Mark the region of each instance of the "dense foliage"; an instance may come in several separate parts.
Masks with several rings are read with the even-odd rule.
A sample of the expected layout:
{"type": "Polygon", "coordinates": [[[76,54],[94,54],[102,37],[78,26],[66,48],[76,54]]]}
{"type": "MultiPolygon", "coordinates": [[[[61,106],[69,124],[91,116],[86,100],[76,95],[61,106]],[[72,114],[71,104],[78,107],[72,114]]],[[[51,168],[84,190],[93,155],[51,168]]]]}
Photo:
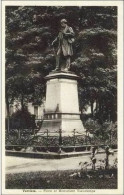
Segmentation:
{"type": "Polygon", "coordinates": [[[9,120],[10,120],[10,129],[27,129],[31,128],[31,129],[33,128],[34,129],[36,125],[35,124],[35,116],[30,114],[28,111],[29,110],[23,109],[25,110],[18,110],[17,112],[13,113],[9,120]]]}
{"type": "Polygon", "coordinates": [[[89,105],[91,108],[91,117],[97,118],[101,124],[106,120],[116,121],[117,109],[117,50],[117,8],[109,6],[107,7],[68,7],[70,6],[65,7],[61,6],[57,7],[33,6],[7,6],[6,9],[6,103],[8,112],[9,114],[9,104],[13,102],[15,98],[19,99],[23,108],[25,103],[30,101],[40,104],[45,95],[45,85],[44,76],[48,74],[51,70],[55,68],[55,63],[54,50],[51,45],[58,32],[60,19],[65,18],[68,20],[68,24],[73,27],[75,32],[74,55],[72,61],[71,70],[78,74],[81,78],[79,85],[80,108],[83,112],[89,105]],[[95,111],[93,108],[95,104],[95,111]]]}

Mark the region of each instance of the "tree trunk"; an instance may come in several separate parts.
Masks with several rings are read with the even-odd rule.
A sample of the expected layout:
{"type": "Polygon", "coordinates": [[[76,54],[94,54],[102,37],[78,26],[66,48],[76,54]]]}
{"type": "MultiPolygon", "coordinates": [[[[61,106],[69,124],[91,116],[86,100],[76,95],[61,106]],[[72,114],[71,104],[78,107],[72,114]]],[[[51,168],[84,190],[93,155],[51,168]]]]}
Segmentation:
{"type": "Polygon", "coordinates": [[[101,112],[101,100],[99,100],[99,112],[101,112]]]}
{"type": "Polygon", "coordinates": [[[7,93],[6,94],[5,100],[6,102],[6,107],[7,117],[11,116],[10,115],[9,104],[9,99],[7,93]]]}
{"type": "Polygon", "coordinates": [[[21,99],[21,109],[24,110],[24,94],[22,94],[21,99]]]}
{"type": "Polygon", "coordinates": [[[91,112],[92,118],[94,113],[93,110],[93,101],[91,101],[91,112]]]}
{"type": "Polygon", "coordinates": [[[98,100],[96,100],[96,113],[98,113],[98,100]]]}
{"type": "Polygon", "coordinates": [[[10,129],[10,115],[9,102],[8,94],[6,93],[5,97],[6,107],[6,116],[4,117],[8,118],[6,120],[6,129],[8,133],[10,129]]]}

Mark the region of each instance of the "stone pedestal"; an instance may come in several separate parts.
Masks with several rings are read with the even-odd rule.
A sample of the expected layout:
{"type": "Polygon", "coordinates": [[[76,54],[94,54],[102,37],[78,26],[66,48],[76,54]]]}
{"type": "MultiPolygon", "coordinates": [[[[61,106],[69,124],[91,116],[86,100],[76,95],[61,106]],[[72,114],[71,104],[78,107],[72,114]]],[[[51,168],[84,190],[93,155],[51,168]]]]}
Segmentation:
{"type": "Polygon", "coordinates": [[[80,133],[84,133],[84,128],[81,120],[80,119],[79,105],[78,96],[77,81],[79,78],[78,76],[71,72],[65,72],[59,71],[61,72],[52,72],[48,75],[45,77],[47,81],[46,86],[46,98],[45,111],[44,118],[41,129],[40,130],[38,134],[43,133],[47,128],[49,132],[55,132],[59,130],[60,128],[62,131],[62,135],[65,136],[71,136],[74,129],[80,133]]]}

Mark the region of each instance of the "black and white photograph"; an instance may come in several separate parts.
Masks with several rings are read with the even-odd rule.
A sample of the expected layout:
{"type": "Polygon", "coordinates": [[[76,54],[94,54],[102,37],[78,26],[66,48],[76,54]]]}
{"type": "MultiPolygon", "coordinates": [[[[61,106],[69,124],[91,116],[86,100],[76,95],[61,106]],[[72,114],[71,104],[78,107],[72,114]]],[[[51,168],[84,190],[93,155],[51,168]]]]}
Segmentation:
{"type": "Polygon", "coordinates": [[[3,152],[3,172],[4,176],[5,194],[26,194],[24,193],[37,194],[60,194],[64,193],[81,194],[112,194],[121,195],[123,186],[122,182],[123,170],[122,164],[123,152],[122,142],[123,134],[121,123],[123,116],[121,105],[122,101],[122,88],[123,84],[122,75],[122,45],[123,29],[119,28],[123,13],[122,11],[123,3],[112,2],[96,3],[70,2],[43,2],[26,3],[26,1],[12,1],[3,3],[3,33],[4,47],[2,51],[5,60],[2,64],[3,68],[3,83],[4,99],[3,107],[4,117],[2,133],[3,152]]]}

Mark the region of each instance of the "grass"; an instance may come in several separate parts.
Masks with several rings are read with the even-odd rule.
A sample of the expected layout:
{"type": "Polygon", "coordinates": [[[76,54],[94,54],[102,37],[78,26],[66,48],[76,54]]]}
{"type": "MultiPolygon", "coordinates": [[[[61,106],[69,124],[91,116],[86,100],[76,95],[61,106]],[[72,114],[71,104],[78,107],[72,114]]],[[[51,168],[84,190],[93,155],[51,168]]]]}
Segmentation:
{"type": "MultiPolygon", "coordinates": [[[[78,177],[70,177],[70,173],[71,174],[77,171],[75,170],[70,170],[66,171],[59,171],[33,172],[26,173],[8,174],[6,176],[6,189],[117,189],[117,170],[115,173],[113,178],[99,178],[100,173],[96,172],[90,174],[95,176],[92,177],[94,178],[89,178],[84,175],[85,176],[80,178],[78,177]]],[[[109,171],[109,173],[113,173],[110,171],[109,171]]]]}

